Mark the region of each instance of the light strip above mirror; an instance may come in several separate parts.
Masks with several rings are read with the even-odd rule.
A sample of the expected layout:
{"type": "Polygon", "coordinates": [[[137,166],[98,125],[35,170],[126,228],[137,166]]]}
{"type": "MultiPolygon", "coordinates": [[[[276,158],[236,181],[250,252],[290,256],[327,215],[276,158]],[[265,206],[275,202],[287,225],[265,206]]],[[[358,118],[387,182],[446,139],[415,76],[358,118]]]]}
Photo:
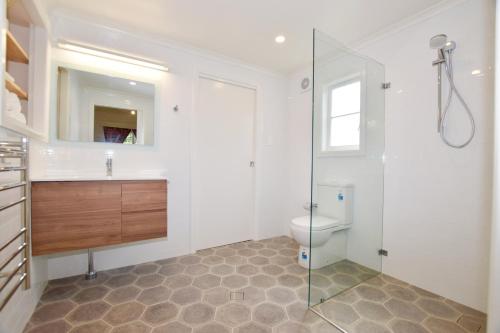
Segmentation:
{"type": "Polygon", "coordinates": [[[111,60],[123,62],[148,68],[167,72],[169,70],[167,66],[157,63],[135,57],[130,56],[121,54],[108,50],[100,49],[63,40],[58,41],[58,48],[81,53],[99,57],[111,60]]]}

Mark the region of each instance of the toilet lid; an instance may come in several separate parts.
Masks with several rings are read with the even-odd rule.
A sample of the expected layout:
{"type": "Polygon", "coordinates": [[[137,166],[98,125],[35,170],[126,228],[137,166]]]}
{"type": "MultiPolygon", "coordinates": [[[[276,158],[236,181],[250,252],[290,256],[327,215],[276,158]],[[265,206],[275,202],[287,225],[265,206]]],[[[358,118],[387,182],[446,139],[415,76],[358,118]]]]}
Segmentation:
{"type": "MultiPolygon", "coordinates": [[[[340,225],[339,221],[335,219],[322,216],[313,216],[313,221],[312,230],[317,231],[326,229],[334,227],[340,225]]],[[[310,216],[305,216],[299,217],[292,219],[292,223],[296,226],[309,229],[310,227],[310,216]]]]}

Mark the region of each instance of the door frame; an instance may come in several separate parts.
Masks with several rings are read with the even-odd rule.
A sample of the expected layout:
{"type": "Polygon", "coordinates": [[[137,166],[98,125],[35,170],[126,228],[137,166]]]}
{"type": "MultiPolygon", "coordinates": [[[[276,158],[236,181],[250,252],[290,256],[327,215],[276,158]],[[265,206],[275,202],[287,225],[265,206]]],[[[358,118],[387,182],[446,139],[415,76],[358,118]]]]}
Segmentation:
{"type": "Polygon", "coordinates": [[[190,165],[189,169],[190,179],[190,187],[189,191],[190,203],[190,252],[193,253],[201,249],[197,243],[198,222],[195,217],[196,200],[194,194],[195,181],[193,177],[194,173],[192,164],[194,160],[195,154],[196,133],[195,122],[199,106],[200,90],[200,80],[203,79],[213,80],[213,81],[231,85],[242,88],[254,90],[255,96],[255,103],[253,113],[252,150],[253,160],[255,163],[252,174],[251,183],[251,194],[252,199],[251,206],[251,214],[250,239],[256,239],[257,233],[257,208],[256,204],[257,172],[257,168],[258,164],[257,159],[258,154],[257,143],[257,121],[259,93],[259,86],[239,81],[228,79],[221,76],[212,74],[202,71],[197,71],[194,76],[193,97],[193,109],[190,118],[190,165]]]}

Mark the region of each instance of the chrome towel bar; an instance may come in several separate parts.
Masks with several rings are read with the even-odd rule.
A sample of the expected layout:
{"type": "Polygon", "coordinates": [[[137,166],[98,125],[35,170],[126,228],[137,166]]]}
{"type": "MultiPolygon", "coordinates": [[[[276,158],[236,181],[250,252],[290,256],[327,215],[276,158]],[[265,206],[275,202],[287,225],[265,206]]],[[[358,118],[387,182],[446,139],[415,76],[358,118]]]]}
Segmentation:
{"type": "MultiPolygon", "coordinates": [[[[17,205],[21,206],[18,216],[20,226],[19,230],[13,235],[8,235],[1,238],[7,242],[0,244],[0,257],[3,261],[0,264],[0,310],[1,312],[22,284],[26,290],[30,287],[30,262],[29,201],[30,193],[28,177],[28,139],[17,133],[0,128],[0,135],[9,139],[0,139],[0,172],[19,172],[19,176],[9,177],[11,183],[0,184],[0,192],[18,188],[21,190],[12,192],[13,196],[9,196],[7,200],[13,200],[15,201],[4,203],[0,203],[0,212],[17,205]],[[17,276],[20,276],[18,280],[13,279],[17,276]],[[11,141],[14,139],[19,139],[19,141],[11,141]]],[[[0,219],[0,225],[4,222],[0,219]]],[[[16,210],[11,213],[18,213],[16,210]]]]}
{"type": "Polygon", "coordinates": [[[26,227],[22,227],[19,232],[0,248],[0,252],[2,251],[8,246],[12,243],[18,238],[21,236],[23,236],[26,232],[27,231],[26,227]]]}
{"type": "Polygon", "coordinates": [[[0,206],[0,211],[2,211],[6,209],[16,205],[24,202],[25,200],[26,202],[26,197],[22,197],[22,198],[18,200],[2,206],[0,206]]]}
{"type": "Polygon", "coordinates": [[[8,274],[7,273],[4,277],[3,275],[2,278],[6,278],[4,282],[0,286],[0,291],[1,293],[6,286],[7,286],[14,276],[18,274],[21,268],[26,264],[27,260],[27,258],[23,258],[18,264],[14,270],[8,274]]]}
{"type": "Polygon", "coordinates": [[[23,273],[23,274],[20,278],[16,284],[11,290],[0,304],[0,311],[2,311],[5,306],[12,297],[17,290],[26,279],[27,277],[27,273],[23,273]]]}
{"type": "Polygon", "coordinates": [[[22,166],[23,167],[0,167],[0,172],[18,171],[26,171],[26,167],[22,166]]]}
{"type": "MultiPolygon", "coordinates": [[[[17,250],[0,266],[0,271],[1,271],[18,255],[26,248],[27,244],[25,243],[24,243],[20,246],[19,246],[17,250]]],[[[0,277],[4,277],[2,276],[0,276],[0,277]]]]}
{"type": "Polygon", "coordinates": [[[25,156],[24,152],[11,151],[5,152],[1,152],[1,149],[0,152],[0,158],[24,158],[25,156]]]}
{"type": "Polygon", "coordinates": [[[22,181],[17,183],[12,183],[8,184],[0,185],[0,191],[2,191],[10,189],[17,188],[22,186],[26,186],[26,181],[22,181]]]}

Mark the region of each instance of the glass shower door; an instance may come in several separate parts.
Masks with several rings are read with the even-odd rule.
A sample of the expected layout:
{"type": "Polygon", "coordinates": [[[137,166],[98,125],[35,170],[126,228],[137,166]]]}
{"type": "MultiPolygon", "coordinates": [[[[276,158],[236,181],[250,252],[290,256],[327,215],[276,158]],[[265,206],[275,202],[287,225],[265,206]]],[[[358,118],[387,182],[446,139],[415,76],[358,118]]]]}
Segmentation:
{"type": "Polygon", "coordinates": [[[385,70],[383,65],[365,56],[355,53],[323,33],[314,31],[313,127],[310,242],[309,252],[310,282],[309,302],[311,307],[324,302],[354,286],[377,275],[381,271],[382,257],[378,254],[382,247],[383,219],[383,190],[385,134],[385,98],[384,94],[385,70]]]}

